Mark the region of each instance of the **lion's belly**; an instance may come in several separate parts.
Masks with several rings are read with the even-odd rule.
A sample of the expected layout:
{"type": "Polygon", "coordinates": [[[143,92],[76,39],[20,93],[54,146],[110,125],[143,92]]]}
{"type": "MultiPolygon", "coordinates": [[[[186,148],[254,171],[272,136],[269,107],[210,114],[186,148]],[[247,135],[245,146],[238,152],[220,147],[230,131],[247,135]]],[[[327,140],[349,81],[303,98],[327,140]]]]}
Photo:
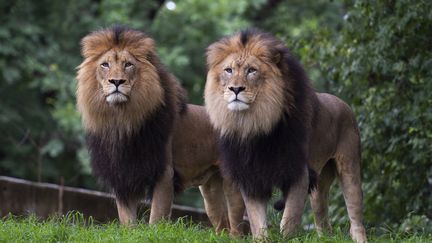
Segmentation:
{"type": "Polygon", "coordinates": [[[334,125],[332,125],[331,121],[324,120],[320,120],[322,126],[314,129],[312,133],[310,138],[309,149],[309,166],[314,170],[319,173],[330,158],[331,159],[334,155],[336,150],[337,142],[336,144],[337,139],[336,135],[333,130],[334,130],[334,125]]]}
{"type": "Polygon", "coordinates": [[[215,135],[205,110],[203,106],[192,105],[188,105],[185,114],[183,114],[177,122],[175,128],[173,140],[173,159],[174,167],[178,175],[180,176],[183,187],[196,186],[201,185],[206,182],[209,177],[219,170],[215,165],[217,164],[218,154],[215,135]]]}
{"type": "Polygon", "coordinates": [[[174,167],[179,177],[180,177],[182,186],[185,188],[192,186],[198,186],[204,184],[211,175],[218,171],[218,167],[216,166],[217,158],[216,146],[214,144],[211,146],[205,143],[198,143],[194,141],[185,141],[183,136],[182,143],[179,144],[175,143],[173,145],[173,161],[174,167]]]}
{"type": "Polygon", "coordinates": [[[312,119],[317,123],[312,126],[313,127],[310,139],[309,148],[309,164],[315,171],[319,173],[328,161],[334,158],[343,134],[348,130],[353,129],[352,127],[347,127],[346,120],[355,120],[354,116],[347,105],[341,100],[335,96],[324,93],[317,93],[317,97],[319,102],[319,108],[315,119],[312,119]]]}

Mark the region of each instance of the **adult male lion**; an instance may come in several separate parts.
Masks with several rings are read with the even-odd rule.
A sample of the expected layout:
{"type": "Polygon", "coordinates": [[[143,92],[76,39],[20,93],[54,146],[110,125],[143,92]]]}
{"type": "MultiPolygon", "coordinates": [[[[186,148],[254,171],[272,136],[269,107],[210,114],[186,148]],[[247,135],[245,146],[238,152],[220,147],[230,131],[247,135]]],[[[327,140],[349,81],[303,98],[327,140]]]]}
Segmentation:
{"type": "Polygon", "coordinates": [[[365,230],[362,223],[362,194],[360,177],[360,142],[358,128],[352,111],[343,101],[332,95],[314,92],[310,86],[307,75],[301,65],[281,41],[268,34],[253,30],[246,30],[221,40],[209,46],[207,54],[208,72],[205,90],[205,103],[212,124],[220,134],[219,143],[222,155],[222,171],[231,179],[239,185],[245,202],[253,236],[258,238],[266,235],[266,205],[274,187],[281,188],[285,199],[285,208],[280,227],[284,234],[291,233],[300,224],[305,201],[308,191],[308,163],[319,175],[317,187],[312,193],[311,199],[318,230],[330,227],[327,214],[327,200],[329,188],[336,173],[340,179],[351,223],[351,235],[358,242],[366,241],[365,230]]]}
{"type": "Polygon", "coordinates": [[[209,218],[218,231],[231,226],[231,233],[238,234],[242,215],[238,214],[234,206],[227,209],[227,202],[231,205],[241,205],[243,199],[234,193],[230,184],[222,181],[217,165],[218,154],[213,131],[204,108],[192,105],[185,106],[183,91],[173,76],[167,72],[160,62],[155,50],[154,41],[142,32],[117,26],[112,28],[95,31],[82,39],[82,48],[83,62],[78,68],[77,104],[86,132],[86,138],[90,153],[93,172],[103,184],[113,191],[115,196],[120,220],[123,224],[135,222],[137,203],[148,192],[152,197],[150,224],[162,218],[169,217],[174,193],[174,180],[178,187],[196,186],[200,185],[209,218]]]}

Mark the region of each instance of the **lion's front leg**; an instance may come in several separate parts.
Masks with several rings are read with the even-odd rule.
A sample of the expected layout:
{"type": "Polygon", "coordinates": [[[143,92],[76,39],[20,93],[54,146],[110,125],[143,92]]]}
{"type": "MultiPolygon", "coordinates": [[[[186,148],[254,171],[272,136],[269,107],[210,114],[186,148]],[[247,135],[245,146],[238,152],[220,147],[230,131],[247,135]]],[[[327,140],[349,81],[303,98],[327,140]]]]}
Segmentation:
{"type": "Polygon", "coordinates": [[[262,240],[267,237],[267,225],[266,212],[267,200],[248,197],[243,191],[242,194],[246,208],[250,224],[252,234],[254,239],[262,240]]]}
{"type": "Polygon", "coordinates": [[[138,201],[136,200],[128,200],[127,202],[123,202],[123,201],[116,198],[116,202],[118,213],[119,219],[121,224],[126,225],[134,224],[136,221],[137,209],[138,201]]]}
{"type": "Polygon", "coordinates": [[[299,227],[301,223],[301,220],[304,209],[305,201],[307,197],[308,191],[309,180],[307,167],[305,167],[303,175],[297,183],[291,186],[285,202],[285,207],[280,225],[280,229],[283,235],[288,235],[296,231],[299,227]]]}

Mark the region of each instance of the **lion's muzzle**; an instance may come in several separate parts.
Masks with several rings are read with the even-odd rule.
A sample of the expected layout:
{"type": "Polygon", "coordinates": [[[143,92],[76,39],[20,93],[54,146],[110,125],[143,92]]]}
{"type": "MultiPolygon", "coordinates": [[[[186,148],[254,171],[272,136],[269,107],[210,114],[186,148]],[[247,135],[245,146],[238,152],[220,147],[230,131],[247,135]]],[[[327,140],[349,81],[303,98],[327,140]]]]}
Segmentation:
{"type": "Polygon", "coordinates": [[[237,95],[241,92],[245,90],[246,88],[242,86],[232,86],[228,88],[230,90],[236,94],[234,95],[237,95]]]}
{"type": "Polygon", "coordinates": [[[242,93],[246,88],[242,86],[230,86],[224,95],[225,99],[228,103],[228,109],[232,111],[240,111],[245,110],[249,108],[249,99],[242,93]]]}
{"type": "Polygon", "coordinates": [[[122,84],[126,82],[126,80],[122,79],[111,79],[107,81],[111,82],[110,83],[114,84],[117,88],[122,84]]]}
{"type": "Polygon", "coordinates": [[[247,88],[243,86],[231,86],[225,91],[224,96],[225,99],[228,103],[228,109],[232,111],[241,111],[249,109],[249,99],[244,95],[243,91],[247,88]]]}
{"type": "Polygon", "coordinates": [[[124,85],[123,84],[127,81],[123,79],[111,79],[107,81],[113,85],[110,85],[108,95],[106,96],[106,100],[109,104],[113,105],[123,103],[127,101],[128,97],[124,89],[124,85]]]}

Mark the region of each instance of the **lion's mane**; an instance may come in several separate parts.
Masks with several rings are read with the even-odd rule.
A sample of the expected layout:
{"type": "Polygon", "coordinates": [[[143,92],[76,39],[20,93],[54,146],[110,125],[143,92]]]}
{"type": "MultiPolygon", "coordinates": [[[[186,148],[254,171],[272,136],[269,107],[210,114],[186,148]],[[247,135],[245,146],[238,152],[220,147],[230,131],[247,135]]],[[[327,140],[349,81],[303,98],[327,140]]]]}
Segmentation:
{"type": "Polygon", "coordinates": [[[84,58],[82,64],[78,67],[77,104],[78,109],[81,114],[86,134],[86,139],[90,154],[93,172],[102,183],[114,192],[117,198],[125,202],[129,199],[142,197],[146,191],[151,191],[166,168],[167,162],[166,152],[168,140],[172,133],[173,125],[178,114],[185,109],[183,92],[172,75],[165,70],[156,53],[153,40],[142,32],[119,26],[98,30],[86,36],[82,41],[82,54],[84,58]],[[130,100],[124,104],[113,106],[106,102],[98,83],[96,72],[98,58],[106,52],[113,49],[118,50],[126,50],[138,60],[139,70],[146,70],[146,77],[140,77],[131,91],[130,100]],[[153,85],[160,88],[160,92],[149,92],[145,90],[146,85],[153,85]]]}
{"type": "MultiPolygon", "coordinates": [[[[222,158],[222,169],[224,173],[238,183],[243,192],[252,197],[266,199],[270,197],[274,186],[279,187],[284,193],[288,192],[290,187],[298,181],[307,165],[308,157],[308,141],[313,122],[313,118],[316,111],[316,97],[305,72],[300,63],[281,41],[268,34],[255,30],[246,30],[220,40],[209,47],[207,53],[208,73],[205,95],[206,107],[214,126],[220,133],[219,142],[222,158]],[[263,74],[270,87],[260,90],[252,109],[242,114],[231,115],[233,112],[227,109],[226,102],[215,91],[210,88],[212,83],[216,84],[218,77],[214,68],[226,58],[234,52],[240,55],[255,55],[264,64],[270,66],[268,73],[263,74]]],[[[315,173],[309,169],[311,179],[314,179],[315,173]]]]}

